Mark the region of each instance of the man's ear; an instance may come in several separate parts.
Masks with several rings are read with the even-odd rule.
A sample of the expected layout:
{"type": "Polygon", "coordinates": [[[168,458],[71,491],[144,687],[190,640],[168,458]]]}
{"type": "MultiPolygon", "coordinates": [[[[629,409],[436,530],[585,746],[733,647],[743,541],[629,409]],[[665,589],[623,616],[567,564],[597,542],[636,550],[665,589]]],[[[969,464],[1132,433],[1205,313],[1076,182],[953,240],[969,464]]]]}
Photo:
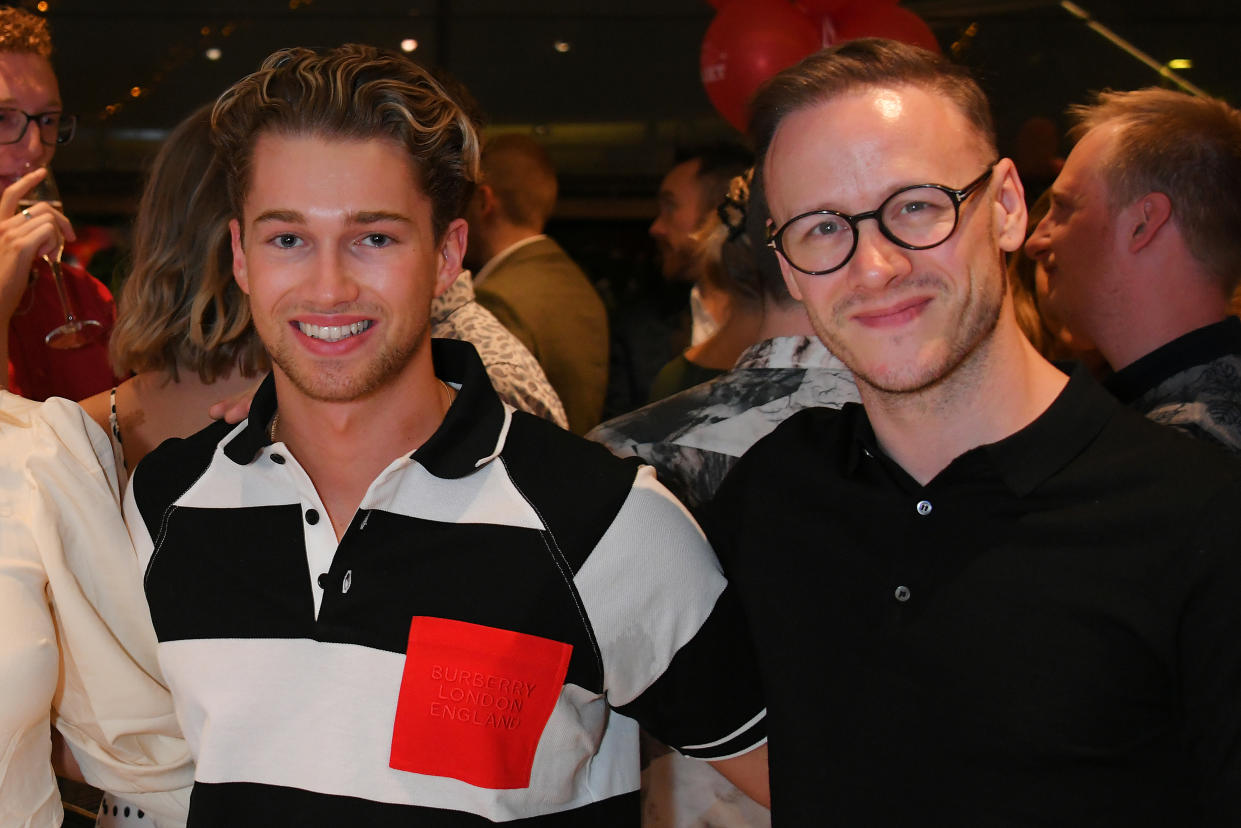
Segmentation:
{"type": "Polygon", "coordinates": [[[1172,208],[1170,199],[1165,193],[1151,192],[1140,198],[1122,211],[1117,223],[1126,231],[1129,252],[1136,253],[1147,247],[1154,239],[1157,233],[1171,218],[1172,208]]]}
{"type": "Polygon", "coordinates": [[[463,269],[463,260],[468,240],[468,224],[463,218],[457,218],[451,222],[444,232],[437,255],[437,272],[434,296],[438,297],[453,284],[463,269]]]}
{"type": "Polygon", "coordinates": [[[1006,252],[1016,251],[1024,244],[1028,218],[1023,185],[1011,159],[1006,158],[1000,160],[995,167],[993,176],[997,177],[999,182],[992,205],[996,234],[1000,248],[1006,252]]]}
{"type": "Polygon", "coordinates": [[[248,296],[250,292],[245,257],[242,241],[240,225],[236,218],[229,221],[229,227],[233,260],[232,267],[234,278],[239,287],[248,296]]]}
{"type": "Polygon", "coordinates": [[[474,196],[477,200],[477,208],[480,216],[489,216],[496,208],[496,197],[493,189],[487,183],[480,183],[476,188],[474,196]]]}

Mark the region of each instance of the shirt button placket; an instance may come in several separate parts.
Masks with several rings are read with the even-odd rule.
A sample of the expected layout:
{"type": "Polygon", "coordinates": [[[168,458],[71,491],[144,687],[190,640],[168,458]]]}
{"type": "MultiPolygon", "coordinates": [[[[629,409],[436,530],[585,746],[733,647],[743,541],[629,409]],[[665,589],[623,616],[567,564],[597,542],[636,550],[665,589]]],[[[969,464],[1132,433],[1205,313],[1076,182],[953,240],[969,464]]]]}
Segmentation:
{"type": "MultiPolygon", "coordinates": [[[[895,600],[901,603],[907,603],[913,595],[908,585],[897,585],[893,592],[893,596],[895,600]]],[[[930,515],[933,509],[932,503],[928,500],[924,499],[917,502],[915,506],[916,514],[921,517],[926,517],[930,515]]]]}

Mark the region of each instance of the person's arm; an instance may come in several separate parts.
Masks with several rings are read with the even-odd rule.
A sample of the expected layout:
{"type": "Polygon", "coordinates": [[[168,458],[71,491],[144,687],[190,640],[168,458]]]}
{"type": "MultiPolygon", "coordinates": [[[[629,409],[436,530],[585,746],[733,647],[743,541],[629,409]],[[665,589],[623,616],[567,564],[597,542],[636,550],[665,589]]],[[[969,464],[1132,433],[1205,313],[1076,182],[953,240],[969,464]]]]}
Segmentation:
{"type": "Polygon", "coordinates": [[[728,759],[710,761],[712,766],[735,786],[756,802],[770,809],[770,790],[768,770],[768,749],[765,743],[756,749],[742,755],[728,759]]]}
{"type": "Polygon", "coordinates": [[[8,388],[8,339],[10,322],[26,292],[33,264],[37,256],[50,252],[57,244],[58,236],[70,239],[75,238],[72,228],[65,216],[46,202],[37,203],[23,212],[18,211],[18,201],[48,173],[42,169],[38,169],[18,179],[0,194],[0,365],[6,366],[0,374],[0,388],[8,388]]]}
{"type": "Polygon", "coordinates": [[[630,496],[597,548],[599,566],[585,567],[576,580],[584,603],[591,618],[627,618],[622,608],[603,604],[620,600],[614,584],[625,582],[624,603],[643,608],[641,620],[616,626],[597,625],[610,703],[620,713],[636,720],[649,734],[690,758],[707,761],[758,803],[767,804],[766,715],[757,666],[747,626],[735,592],[729,587],[705,538],[690,516],[645,467],[639,474],[630,496]]]}

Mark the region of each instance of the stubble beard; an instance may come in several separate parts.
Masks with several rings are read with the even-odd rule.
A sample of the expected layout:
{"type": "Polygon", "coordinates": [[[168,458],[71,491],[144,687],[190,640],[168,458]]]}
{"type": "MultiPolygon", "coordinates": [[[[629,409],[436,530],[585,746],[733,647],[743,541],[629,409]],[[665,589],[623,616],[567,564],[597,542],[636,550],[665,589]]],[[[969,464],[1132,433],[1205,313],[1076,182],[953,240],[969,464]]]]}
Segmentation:
{"type": "Polygon", "coordinates": [[[330,403],[349,402],[366,397],[388,384],[407,367],[427,339],[429,322],[424,322],[417,335],[405,341],[386,345],[364,366],[347,367],[350,360],[311,362],[297,359],[295,345],[286,338],[280,338],[267,347],[271,359],[297,390],[311,400],[330,403]]]}
{"type": "MultiPolygon", "coordinates": [[[[898,370],[890,369],[881,374],[868,368],[855,351],[839,337],[833,335],[833,330],[808,303],[806,308],[813,327],[828,349],[850,369],[857,383],[886,396],[905,397],[927,391],[954,375],[993,334],[997,326],[1007,288],[1007,273],[999,267],[999,276],[978,281],[971,277],[967,284],[983,286],[975,298],[971,292],[954,326],[946,328],[936,341],[923,343],[911,364],[900,365],[898,370]],[[986,285],[998,285],[998,289],[988,289],[986,285]]],[[[949,294],[943,281],[935,277],[925,276],[908,281],[909,287],[935,287],[940,298],[949,294]]],[[[849,307],[857,302],[856,297],[845,297],[832,308],[832,320],[847,320],[849,307]]]]}

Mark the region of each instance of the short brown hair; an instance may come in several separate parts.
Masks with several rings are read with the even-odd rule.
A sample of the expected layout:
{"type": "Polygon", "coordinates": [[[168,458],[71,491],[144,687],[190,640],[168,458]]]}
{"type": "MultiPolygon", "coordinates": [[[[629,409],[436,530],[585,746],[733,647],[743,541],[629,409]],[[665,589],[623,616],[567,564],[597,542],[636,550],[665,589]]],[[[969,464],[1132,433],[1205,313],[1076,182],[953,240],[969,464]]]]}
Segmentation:
{"type": "Polygon", "coordinates": [[[49,60],[52,54],[52,44],[49,25],[45,19],[23,9],[15,7],[0,7],[0,52],[34,54],[49,60]]]}
{"type": "Polygon", "coordinates": [[[161,371],[178,380],[180,370],[193,371],[207,384],[223,377],[236,367],[245,376],[254,376],[268,366],[266,354],[251,323],[248,300],[232,278],[229,221],[232,216],[225,181],[210,141],[210,105],[196,111],[173,130],[156,156],[140,203],[134,227],[134,246],[130,272],[119,294],[118,320],[109,340],[110,357],[118,375],[142,371],[161,371]]]}
{"type": "Polygon", "coordinates": [[[541,231],[554,210],[558,192],[555,168],[543,147],[534,139],[520,133],[504,133],[488,139],[483,146],[481,163],[483,180],[495,193],[501,212],[508,221],[522,228],[536,228],[541,231]]]}
{"type": "Polygon", "coordinates": [[[819,51],[773,77],[757,93],[751,108],[750,133],[755,142],[758,167],[762,167],[772,139],[782,120],[792,113],[854,91],[877,86],[915,86],[941,95],[952,101],[975,129],[984,146],[994,157],[996,144],[995,131],[989,104],[984,93],[967,69],[925,49],[894,41],[876,38],[862,38],[819,51]]]}
{"type": "Polygon", "coordinates": [[[1241,276],[1241,113],[1221,100],[1152,87],[1128,92],[1105,91],[1097,94],[1093,103],[1070,107],[1069,114],[1076,122],[1069,135],[1076,138],[1097,127],[1114,124],[1119,127],[1109,154],[1101,169],[1113,211],[1118,211],[1150,192],[1161,192],[1171,200],[1173,216],[1192,255],[1230,291],[1241,276]]]}
{"type": "Polygon", "coordinates": [[[268,131],[284,135],[315,134],[336,139],[390,139],[408,150],[421,187],[432,203],[432,226],[437,240],[453,219],[460,217],[479,174],[479,140],[467,114],[428,72],[400,54],[366,45],[349,44],[330,50],[287,48],[271,54],[257,71],[233,85],[219,99],[212,114],[214,138],[226,172],[233,209],[239,217],[249,184],[254,146],[260,134],[268,131]]]}

